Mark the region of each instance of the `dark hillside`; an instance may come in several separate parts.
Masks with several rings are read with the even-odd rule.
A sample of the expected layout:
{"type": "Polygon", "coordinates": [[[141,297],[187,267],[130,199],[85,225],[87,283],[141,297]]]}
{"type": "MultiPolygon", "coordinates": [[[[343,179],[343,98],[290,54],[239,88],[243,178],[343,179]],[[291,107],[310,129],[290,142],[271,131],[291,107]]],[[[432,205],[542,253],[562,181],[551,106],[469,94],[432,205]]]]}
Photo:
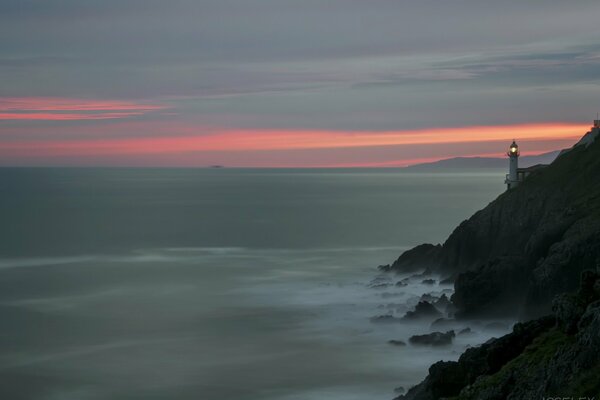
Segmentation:
{"type": "Polygon", "coordinates": [[[420,246],[406,253],[385,269],[395,271],[414,270],[418,264],[430,271],[456,278],[453,301],[462,315],[499,313],[513,315],[517,313],[524,317],[537,316],[549,312],[551,299],[558,293],[575,290],[580,274],[585,269],[594,268],[600,257],[600,139],[587,146],[580,145],[563,154],[548,167],[532,174],[522,185],[501,195],[486,207],[458,226],[442,246],[420,246]]]}

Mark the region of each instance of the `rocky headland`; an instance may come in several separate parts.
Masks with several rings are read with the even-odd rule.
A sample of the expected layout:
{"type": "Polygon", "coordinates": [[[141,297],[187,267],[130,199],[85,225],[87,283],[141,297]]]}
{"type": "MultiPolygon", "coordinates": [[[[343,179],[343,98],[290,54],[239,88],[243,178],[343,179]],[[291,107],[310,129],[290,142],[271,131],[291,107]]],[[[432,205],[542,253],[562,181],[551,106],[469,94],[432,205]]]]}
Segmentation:
{"type": "Polygon", "coordinates": [[[519,187],[505,192],[487,206],[459,225],[442,245],[423,244],[405,252],[392,264],[379,267],[384,271],[404,273],[424,270],[426,274],[438,274],[455,283],[455,292],[451,298],[459,316],[471,316],[496,314],[522,318],[533,318],[550,312],[552,300],[557,294],[576,290],[581,271],[594,268],[600,257],[600,139],[590,143],[580,144],[565,152],[550,165],[533,173],[519,187]]]}
{"type": "Polygon", "coordinates": [[[447,398],[467,400],[540,399],[546,397],[591,398],[600,396],[600,268],[596,271],[587,271],[582,274],[581,285],[576,293],[559,295],[553,303],[553,314],[527,322],[516,324],[510,334],[491,340],[476,348],[467,349],[457,361],[440,361],[430,366],[428,376],[423,382],[409,390],[406,395],[397,397],[398,400],[433,400],[447,398]]]}
{"type": "MultiPolygon", "coordinates": [[[[551,165],[535,171],[519,186],[502,194],[487,206],[459,225],[442,245],[423,244],[405,252],[394,263],[380,267],[381,271],[442,276],[442,282],[454,282],[454,291],[446,307],[452,307],[454,320],[479,319],[498,317],[526,321],[515,325],[511,333],[465,351],[457,361],[440,361],[432,365],[425,380],[398,398],[407,400],[464,399],[529,399],[553,396],[587,396],[600,398],[600,266],[600,140],[591,140],[589,132],[580,142],[560,155],[551,165]]],[[[433,323],[441,326],[451,323],[452,319],[441,318],[433,323]]],[[[454,332],[445,335],[450,341],[454,332]]],[[[432,338],[431,334],[418,339],[432,338]]]]}

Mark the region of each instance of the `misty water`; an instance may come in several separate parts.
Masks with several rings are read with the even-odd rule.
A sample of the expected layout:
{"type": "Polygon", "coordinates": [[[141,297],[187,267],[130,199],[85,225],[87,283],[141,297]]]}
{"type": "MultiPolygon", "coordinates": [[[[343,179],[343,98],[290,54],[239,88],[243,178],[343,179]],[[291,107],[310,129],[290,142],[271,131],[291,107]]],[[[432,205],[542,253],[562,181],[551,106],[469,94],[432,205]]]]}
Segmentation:
{"type": "Polygon", "coordinates": [[[457,337],[449,347],[390,346],[389,339],[407,340],[410,335],[429,332],[430,320],[418,323],[373,323],[369,318],[383,314],[404,315],[424,293],[451,293],[452,285],[425,285],[415,276],[407,287],[373,285],[398,282],[402,277],[379,276],[376,266],[393,261],[403,250],[422,242],[442,242],[456,225],[503,192],[503,171],[447,173],[411,173],[395,170],[73,169],[0,169],[0,399],[219,399],[254,400],[391,399],[397,386],[409,387],[423,378],[430,363],[440,359],[456,359],[467,345],[477,344],[503,332],[472,323],[474,334],[457,337]]]}

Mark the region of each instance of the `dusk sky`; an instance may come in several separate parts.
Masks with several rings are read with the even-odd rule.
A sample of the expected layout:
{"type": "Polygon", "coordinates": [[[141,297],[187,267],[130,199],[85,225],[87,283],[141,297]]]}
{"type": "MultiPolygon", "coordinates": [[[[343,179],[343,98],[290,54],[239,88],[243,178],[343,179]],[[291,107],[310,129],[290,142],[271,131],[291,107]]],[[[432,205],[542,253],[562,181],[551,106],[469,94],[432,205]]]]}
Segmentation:
{"type": "Polygon", "coordinates": [[[535,154],[569,146],[586,132],[600,107],[600,1],[545,1],[237,0],[60,0],[1,0],[0,5],[0,166],[181,166],[300,167],[396,166],[457,156],[501,156],[512,139],[518,139],[524,154],[535,154]]]}

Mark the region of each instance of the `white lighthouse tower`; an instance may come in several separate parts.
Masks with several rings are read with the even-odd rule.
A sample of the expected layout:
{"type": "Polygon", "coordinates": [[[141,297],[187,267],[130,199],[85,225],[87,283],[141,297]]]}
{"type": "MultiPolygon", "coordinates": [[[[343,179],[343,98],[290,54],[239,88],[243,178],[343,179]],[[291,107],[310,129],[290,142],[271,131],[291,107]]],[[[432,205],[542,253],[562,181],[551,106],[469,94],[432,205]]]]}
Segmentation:
{"type": "Polygon", "coordinates": [[[513,140],[512,144],[510,145],[509,150],[507,154],[509,158],[509,173],[506,177],[505,183],[507,184],[507,188],[511,189],[517,186],[519,182],[518,175],[518,159],[520,154],[518,144],[517,146],[516,141],[513,140]]]}

